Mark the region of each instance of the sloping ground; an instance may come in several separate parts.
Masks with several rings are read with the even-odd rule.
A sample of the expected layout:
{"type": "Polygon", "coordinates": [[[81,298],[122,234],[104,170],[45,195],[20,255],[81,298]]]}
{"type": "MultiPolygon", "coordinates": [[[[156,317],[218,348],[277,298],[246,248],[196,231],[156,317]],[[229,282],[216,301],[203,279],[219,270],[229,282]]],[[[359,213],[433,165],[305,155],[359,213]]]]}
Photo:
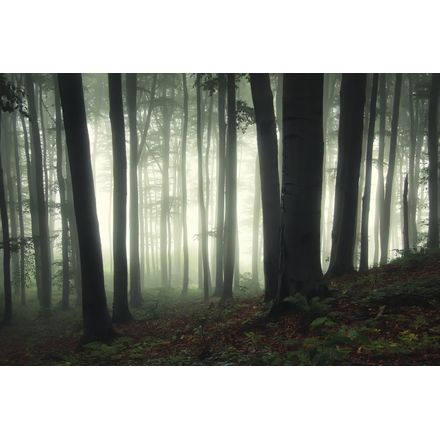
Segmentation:
{"type": "Polygon", "coordinates": [[[6,365],[263,365],[440,365],[440,253],[407,255],[382,268],[333,280],[330,284],[331,295],[325,300],[315,298],[308,300],[299,295],[289,299],[289,311],[276,319],[267,319],[267,308],[259,297],[242,295],[227,307],[221,307],[214,302],[208,306],[200,303],[199,296],[193,295],[186,299],[152,293],[147,296],[143,309],[136,312],[136,319],[129,324],[116,327],[120,336],[110,344],[93,343],[82,346],[77,345],[82,331],[78,312],[58,313],[46,320],[21,317],[11,326],[0,329],[0,363],[6,365]]]}

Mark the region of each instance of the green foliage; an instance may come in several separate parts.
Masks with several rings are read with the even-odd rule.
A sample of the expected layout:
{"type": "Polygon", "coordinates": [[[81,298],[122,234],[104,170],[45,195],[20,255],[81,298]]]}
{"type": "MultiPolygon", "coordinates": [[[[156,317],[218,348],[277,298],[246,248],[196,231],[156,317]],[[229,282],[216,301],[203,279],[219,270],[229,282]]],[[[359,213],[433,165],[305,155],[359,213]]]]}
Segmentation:
{"type": "Polygon", "coordinates": [[[25,99],[25,92],[23,88],[17,86],[7,79],[6,74],[0,74],[0,111],[11,113],[17,110],[24,115],[28,117],[28,114],[25,99]]]}
{"type": "MultiPolygon", "coordinates": [[[[317,297],[308,298],[305,294],[297,293],[293,296],[287,297],[284,301],[289,303],[293,308],[301,317],[304,322],[309,325],[318,318],[322,319],[327,313],[329,311],[328,300],[317,297]]],[[[317,325],[315,322],[315,326],[320,324],[319,320],[317,325]]]]}
{"type": "Polygon", "coordinates": [[[253,107],[250,107],[246,102],[241,100],[237,100],[237,111],[236,115],[237,121],[237,129],[242,131],[242,134],[246,132],[247,128],[255,123],[255,113],[253,107]]]}

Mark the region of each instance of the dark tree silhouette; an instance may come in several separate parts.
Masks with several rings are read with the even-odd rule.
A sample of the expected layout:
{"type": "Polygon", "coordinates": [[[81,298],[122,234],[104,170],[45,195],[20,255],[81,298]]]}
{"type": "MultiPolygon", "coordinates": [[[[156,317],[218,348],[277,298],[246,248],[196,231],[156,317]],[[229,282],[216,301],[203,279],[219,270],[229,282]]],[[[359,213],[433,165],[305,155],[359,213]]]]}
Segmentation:
{"type": "Polygon", "coordinates": [[[188,126],[188,92],[186,74],[182,74],[183,100],[183,110],[182,133],[182,152],[181,169],[182,201],[182,219],[183,241],[183,272],[182,295],[186,295],[188,292],[189,276],[189,262],[188,239],[187,214],[187,188],[186,165],[187,138],[188,126]]]}
{"type": "Polygon", "coordinates": [[[438,224],[439,220],[438,213],[438,110],[439,100],[440,74],[434,72],[432,75],[429,103],[428,120],[428,146],[429,168],[428,184],[429,188],[429,216],[428,239],[428,248],[438,248],[439,244],[439,228],[438,224]]]}
{"type": "Polygon", "coordinates": [[[224,277],[222,297],[222,301],[227,301],[231,299],[233,295],[233,283],[236,254],[237,209],[237,145],[236,122],[236,95],[235,74],[227,74],[227,139],[226,158],[225,162],[226,166],[226,172],[225,189],[226,193],[224,239],[224,277]]]}
{"type": "Polygon", "coordinates": [[[264,254],[265,292],[265,301],[273,300],[277,291],[279,255],[280,211],[279,207],[280,193],[278,170],[278,150],[276,128],[276,122],[273,104],[273,97],[270,82],[269,74],[251,74],[251,87],[257,130],[257,139],[260,169],[261,191],[263,219],[264,254]]]}
{"type": "Polygon", "coordinates": [[[119,323],[127,322],[132,318],[128,306],[128,275],[126,241],[127,188],[127,170],[126,147],[123,106],[121,73],[108,74],[110,118],[112,132],[113,158],[113,175],[114,179],[113,192],[113,256],[114,272],[113,321],[119,323]]]}
{"type": "Polygon", "coordinates": [[[329,269],[327,273],[328,277],[337,276],[354,270],[353,259],[354,255],[356,224],[356,216],[358,201],[358,190],[361,161],[364,111],[366,84],[366,74],[343,74],[342,79],[340,97],[340,120],[338,141],[339,145],[333,225],[332,236],[332,245],[329,269]]]}
{"type": "Polygon", "coordinates": [[[368,133],[366,157],[365,162],[365,177],[364,192],[362,202],[361,236],[360,263],[359,268],[362,272],[368,269],[368,240],[369,218],[370,207],[371,187],[372,161],[373,145],[375,134],[376,106],[378,89],[378,73],[373,74],[373,79],[370,104],[368,133]]]}
{"type": "Polygon", "coordinates": [[[305,295],[320,293],[324,290],[323,285],[320,258],[320,230],[322,183],[322,170],[324,149],[323,132],[323,74],[285,74],[283,84],[283,162],[281,210],[281,237],[280,282],[276,303],[289,295],[302,291],[305,295]]]}
{"type": "Polygon", "coordinates": [[[100,340],[106,340],[112,337],[114,333],[107,307],[104,279],[101,245],[90,154],[90,148],[84,100],[81,74],[58,74],[60,94],[71,175],[75,215],[78,232],[79,249],[82,278],[82,305],[85,341],[100,340]]]}

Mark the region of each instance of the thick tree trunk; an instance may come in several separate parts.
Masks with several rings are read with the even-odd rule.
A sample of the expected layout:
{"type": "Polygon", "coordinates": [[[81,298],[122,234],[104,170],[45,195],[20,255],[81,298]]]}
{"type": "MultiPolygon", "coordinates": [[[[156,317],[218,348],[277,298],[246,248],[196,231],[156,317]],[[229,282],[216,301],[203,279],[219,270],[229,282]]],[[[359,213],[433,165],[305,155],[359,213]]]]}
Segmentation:
{"type": "Polygon", "coordinates": [[[188,94],[186,74],[182,74],[183,98],[183,110],[182,133],[182,148],[181,171],[181,184],[182,206],[182,218],[183,240],[183,272],[182,291],[182,295],[187,295],[188,291],[189,277],[189,264],[188,241],[187,212],[187,188],[186,165],[187,139],[188,123],[188,94]]]}
{"type": "Polygon", "coordinates": [[[360,263],[359,268],[360,271],[364,271],[368,269],[368,251],[369,239],[368,235],[369,227],[369,214],[370,208],[371,186],[372,162],[373,145],[374,141],[375,133],[376,106],[378,87],[378,73],[373,74],[373,79],[370,104],[368,136],[365,166],[365,181],[364,192],[362,202],[362,212],[361,235],[360,263]]]}
{"type": "Polygon", "coordinates": [[[428,147],[429,169],[428,183],[429,191],[429,215],[428,238],[428,248],[439,248],[439,243],[438,190],[438,111],[439,101],[440,73],[433,73],[432,78],[429,102],[428,119],[428,147]]]}
{"type": "Polygon", "coordinates": [[[42,316],[50,313],[51,305],[51,279],[50,242],[48,224],[48,213],[47,206],[44,194],[43,171],[43,167],[40,136],[37,117],[37,112],[35,102],[34,84],[32,74],[25,74],[25,81],[28,97],[31,133],[32,159],[35,172],[35,192],[37,205],[38,223],[39,231],[38,246],[40,254],[41,272],[41,290],[39,295],[41,312],[42,316]]]}
{"type": "Polygon", "coordinates": [[[225,168],[226,128],[225,115],[226,93],[226,74],[218,74],[218,127],[219,131],[218,150],[217,204],[216,229],[216,254],[215,287],[214,296],[221,296],[223,291],[224,259],[224,224],[225,220],[224,216],[225,200],[225,168]]]}
{"type": "Polygon", "coordinates": [[[105,340],[113,337],[114,332],[107,308],[100,237],[90,153],[90,148],[85,109],[81,74],[58,74],[58,78],[66,138],[71,173],[75,215],[77,224],[82,278],[82,306],[84,326],[84,341],[105,340]]]}
{"type": "Polygon", "coordinates": [[[222,301],[227,301],[233,298],[233,282],[236,253],[237,201],[237,145],[236,122],[236,101],[235,74],[227,74],[227,113],[228,117],[227,130],[226,167],[226,176],[225,185],[226,193],[225,216],[224,245],[224,277],[222,297],[222,301]]]}
{"type": "Polygon", "coordinates": [[[126,94],[130,137],[130,151],[129,174],[130,196],[129,216],[130,222],[129,235],[130,249],[130,304],[134,307],[139,307],[142,303],[142,297],[140,287],[140,273],[139,250],[139,225],[138,202],[138,189],[137,174],[138,152],[137,127],[137,102],[136,98],[137,92],[137,74],[126,74],[126,94]]]}
{"type": "Polygon", "coordinates": [[[341,93],[338,160],[332,238],[332,246],[329,269],[327,273],[328,277],[338,276],[353,271],[355,267],[353,263],[356,227],[356,217],[359,179],[362,149],[363,123],[366,83],[366,74],[342,74],[341,93]]]}
{"type": "Polygon", "coordinates": [[[60,198],[60,205],[62,229],[62,308],[65,310],[69,308],[69,267],[68,244],[69,240],[68,229],[68,217],[66,197],[66,181],[63,175],[63,158],[62,135],[62,127],[61,106],[57,79],[54,73],[53,79],[54,83],[55,97],[56,137],[57,161],[57,176],[60,198]]]}
{"type": "MultiPolygon", "coordinates": [[[[260,171],[263,220],[264,258],[265,288],[265,300],[270,301],[275,297],[277,290],[279,257],[280,211],[279,207],[280,191],[278,169],[276,123],[273,104],[273,97],[270,84],[269,74],[251,74],[251,88],[257,128],[257,139],[260,171]]],[[[280,127],[284,126],[281,120],[280,127]]]]}
{"type": "Polygon", "coordinates": [[[114,183],[113,188],[113,256],[114,270],[113,274],[114,280],[113,287],[114,291],[113,298],[113,321],[119,323],[127,322],[132,318],[128,306],[128,273],[126,243],[126,223],[127,201],[127,170],[126,147],[124,119],[121,74],[117,73],[108,75],[110,118],[112,132],[113,170],[114,183]]]}
{"type": "Polygon", "coordinates": [[[282,299],[297,292],[309,295],[320,293],[324,290],[320,256],[320,231],[323,157],[324,153],[323,126],[323,74],[284,74],[283,101],[283,167],[281,200],[280,281],[276,304],[282,299]]]}
{"type": "Polygon", "coordinates": [[[394,173],[396,157],[397,144],[398,126],[400,105],[402,78],[402,74],[396,74],[393,108],[391,127],[390,147],[388,167],[386,181],[383,211],[380,222],[381,224],[381,255],[380,260],[381,264],[386,264],[388,259],[388,254],[390,231],[390,227],[391,199],[393,188],[394,173]]]}
{"type": "MultiPolygon", "coordinates": [[[[3,263],[4,302],[4,309],[3,324],[10,324],[12,317],[12,300],[11,277],[11,255],[8,216],[3,169],[2,157],[5,151],[8,147],[6,144],[3,148],[3,152],[0,144],[0,211],[2,230],[3,263]]],[[[2,128],[2,111],[0,108],[0,143],[2,138],[1,134],[2,128]]]]}

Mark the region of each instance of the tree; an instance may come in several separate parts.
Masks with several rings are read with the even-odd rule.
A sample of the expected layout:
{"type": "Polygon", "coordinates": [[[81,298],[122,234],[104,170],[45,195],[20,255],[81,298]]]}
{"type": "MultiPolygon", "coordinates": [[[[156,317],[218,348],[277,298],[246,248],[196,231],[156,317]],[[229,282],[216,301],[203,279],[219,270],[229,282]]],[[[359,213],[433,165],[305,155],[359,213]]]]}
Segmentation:
{"type": "Polygon", "coordinates": [[[276,128],[276,122],[273,104],[273,97],[270,84],[269,74],[251,74],[251,87],[257,130],[257,140],[260,170],[263,223],[264,253],[265,293],[265,300],[270,301],[275,297],[277,290],[279,257],[280,211],[279,206],[280,194],[278,168],[278,150],[276,128]]]}
{"type": "Polygon", "coordinates": [[[204,197],[204,182],[203,173],[202,126],[201,97],[201,74],[197,74],[196,82],[197,104],[197,140],[198,162],[198,200],[200,220],[199,240],[201,240],[202,263],[203,275],[203,286],[204,300],[205,302],[209,300],[210,291],[209,286],[209,271],[208,248],[208,231],[204,197]]]}
{"type": "Polygon", "coordinates": [[[216,258],[215,283],[214,296],[221,296],[223,291],[224,269],[224,224],[225,220],[224,216],[225,210],[225,181],[226,171],[225,173],[226,135],[225,106],[226,106],[226,74],[218,74],[218,127],[219,131],[218,150],[218,169],[217,192],[217,204],[216,227],[216,258]]]}
{"type": "Polygon", "coordinates": [[[373,79],[370,104],[367,146],[365,165],[365,177],[364,192],[362,202],[361,238],[360,261],[359,270],[364,271],[368,269],[368,240],[369,218],[371,187],[372,161],[373,144],[375,135],[376,107],[378,88],[378,73],[373,74],[373,79]]]}
{"type": "Polygon", "coordinates": [[[109,98],[110,110],[110,119],[112,132],[113,160],[113,175],[114,179],[113,192],[113,258],[114,270],[113,274],[114,278],[113,315],[113,321],[119,323],[127,322],[132,318],[128,306],[128,274],[126,240],[127,188],[127,170],[126,147],[122,91],[122,83],[121,74],[117,73],[113,74],[108,74],[109,98]]]}
{"type": "Polygon", "coordinates": [[[181,177],[181,183],[182,189],[181,193],[182,197],[182,219],[183,241],[183,276],[182,295],[186,295],[188,293],[189,273],[188,235],[187,218],[187,189],[186,166],[187,135],[188,127],[188,92],[186,74],[182,74],[183,100],[183,110],[182,133],[182,144],[181,177]]]}
{"type": "Polygon", "coordinates": [[[388,258],[388,254],[390,225],[391,195],[392,196],[393,185],[395,165],[397,144],[398,126],[401,92],[402,78],[402,74],[396,74],[393,107],[391,126],[391,131],[389,157],[388,167],[386,179],[384,201],[380,223],[381,247],[381,255],[380,260],[381,264],[386,264],[388,258]]]}
{"type": "Polygon", "coordinates": [[[90,154],[90,147],[85,109],[81,74],[58,74],[60,94],[72,183],[75,216],[77,225],[82,281],[82,307],[84,327],[84,341],[101,340],[106,340],[113,337],[114,333],[107,307],[104,280],[103,265],[92,170],[90,154]]]}
{"type": "Polygon", "coordinates": [[[139,234],[138,194],[137,168],[138,158],[137,120],[137,102],[136,98],[137,90],[137,74],[126,74],[127,107],[129,124],[130,140],[129,184],[130,186],[130,199],[129,214],[130,234],[129,238],[130,248],[130,304],[134,307],[139,307],[142,303],[140,279],[139,244],[138,246],[139,234]]]}
{"type": "Polygon", "coordinates": [[[40,302],[41,314],[44,316],[50,314],[51,304],[51,276],[50,245],[47,204],[44,191],[43,166],[40,133],[38,124],[35,98],[33,74],[25,74],[25,84],[28,96],[30,123],[33,169],[34,167],[36,205],[38,224],[38,249],[40,256],[41,271],[40,272],[40,283],[36,283],[40,290],[38,295],[40,302]]]}
{"type": "Polygon", "coordinates": [[[226,158],[225,162],[226,166],[225,191],[226,191],[225,215],[224,238],[224,277],[222,297],[223,302],[232,299],[233,294],[232,290],[236,252],[237,205],[236,207],[237,195],[237,145],[236,122],[236,95],[235,74],[227,74],[227,137],[226,158]]]}
{"type": "Polygon", "coordinates": [[[439,100],[440,74],[434,72],[432,75],[429,103],[428,118],[428,146],[429,168],[428,184],[429,190],[429,216],[428,239],[428,248],[438,248],[439,244],[439,229],[438,224],[439,220],[438,213],[438,112],[439,100]]]}
{"type": "Polygon", "coordinates": [[[62,129],[61,106],[57,78],[55,73],[53,76],[55,95],[55,111],[57,160],[57,176],[60,198],[60,205],[62,228],[62,309],[69,309],[69,267],[68,244],[69,239],[68,228],[68,213],[66,193],[66,182],[63,173],[63,157],[62,134],[62,129]]]}
{"type": "MultiPolygon", "coordinates": [[[[3,324],[10,324],[12,317],[12,305],[11,272],[11,249],[10,244],[9,223],[4,180],[2,154],[3,154],[0,147],[0,211],[2,230],[3,263],[4,300],[4,309],[3,324]]],[[[1,139],[2,107],[0,109],[0,141],[1,139]]]]}
{"type": "Polygon", "coordinates": [[[277,294],[276,305],[282,299],[297,292],[309,295],[320,293],[324,290],[320,258],[320,228],[322,185],[322,170],[324,150],[323,131],[323,74],[285,74],[283,85],[283,163],[281,208],[280,269],[279,277],[280,281],[277,294]]]}
{"type": "Polygon", "coordinates": [[[332,245],[329,268],[326,276],[330,277],[337,276],[353,271],[355,267],[353,263],[356,227],[356,216],[358,196],[358,190],[361,160],[364,110],[366,86],[366,74],[343,74],[342,79],[340,97],[340,117],[338,141],[338,158],[332,239],[332,245]]]}

